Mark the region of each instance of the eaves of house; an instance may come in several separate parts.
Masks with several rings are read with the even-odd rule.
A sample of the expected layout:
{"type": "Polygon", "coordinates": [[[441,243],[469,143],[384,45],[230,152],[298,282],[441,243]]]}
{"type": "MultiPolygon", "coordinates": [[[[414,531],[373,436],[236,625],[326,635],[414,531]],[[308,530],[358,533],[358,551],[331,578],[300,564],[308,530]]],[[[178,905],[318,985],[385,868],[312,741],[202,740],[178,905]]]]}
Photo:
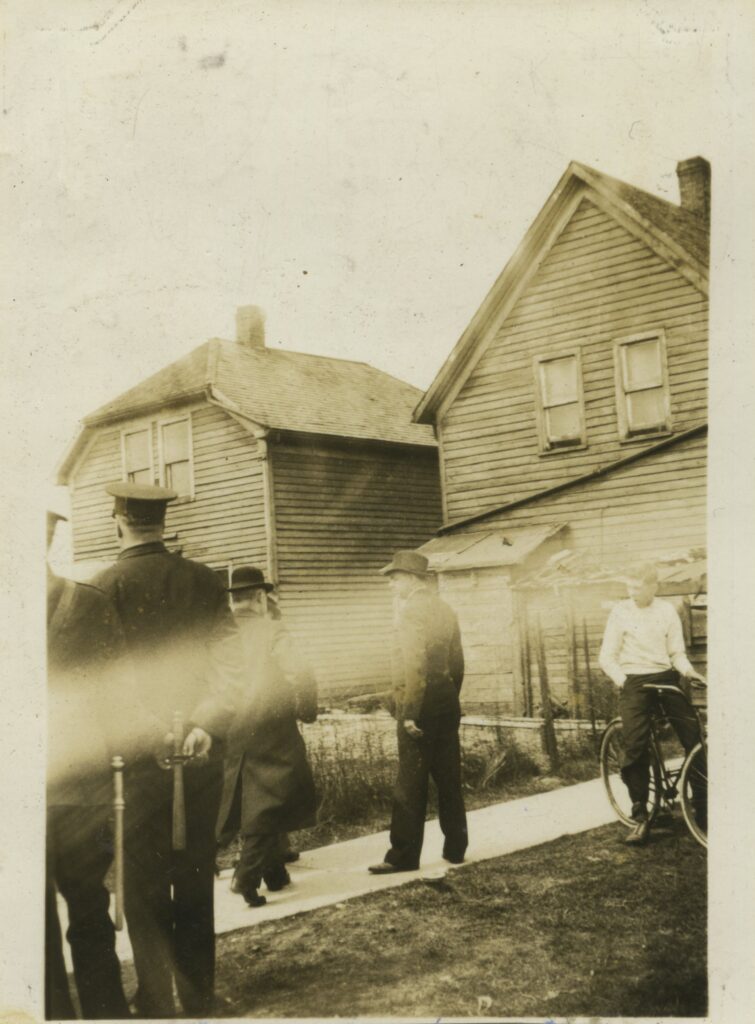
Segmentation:
{"type": "Polygon", "coordinates": [[[205,400],[222,408],[259,437],[271,431],[425,447],[436,447],[432,427],[412,422],[412,411],[422,391],[365,363],[212,339],[85,417],[83,427],[58,468],[58,483],[66,484],[77,459],[93,432],[103,426],[144,415],[194,400],[205,400]]]}
{"type": "MultiPolygon", "coordinates": [[[[671,203],[577,162],[572,161],[503,270],[414,411],[415,422],[431,424],[441,419],[521,296],[580,203],[588,199],[639,238],[702,293],[707,295],[709,232],[705,216],[689,208],[671,203]]],[[[700,157],[685,162],[694,172],[700,165],[709,166],[700,157]]]]}

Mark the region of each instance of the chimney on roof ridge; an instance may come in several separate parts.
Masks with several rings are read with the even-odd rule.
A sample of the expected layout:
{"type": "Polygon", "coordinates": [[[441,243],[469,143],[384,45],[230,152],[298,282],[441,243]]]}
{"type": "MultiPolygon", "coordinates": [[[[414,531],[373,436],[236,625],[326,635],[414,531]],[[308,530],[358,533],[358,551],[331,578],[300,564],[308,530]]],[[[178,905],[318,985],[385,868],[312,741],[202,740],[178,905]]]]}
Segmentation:
{"type": "Polygon", "coordinates": [[[265,349],[265,313],[260,307],[252,305],[238,307],[236,311],[236,342],[250,349],[265,349]]]}
{"type": "Polygon", "coordinates": [[[679,184],[681,207],[700,217],[708,224],[710,219],[710,192],[711,170],[710,164],[705,158],[698,156],[678,162],[676,170],[679,184]]]}

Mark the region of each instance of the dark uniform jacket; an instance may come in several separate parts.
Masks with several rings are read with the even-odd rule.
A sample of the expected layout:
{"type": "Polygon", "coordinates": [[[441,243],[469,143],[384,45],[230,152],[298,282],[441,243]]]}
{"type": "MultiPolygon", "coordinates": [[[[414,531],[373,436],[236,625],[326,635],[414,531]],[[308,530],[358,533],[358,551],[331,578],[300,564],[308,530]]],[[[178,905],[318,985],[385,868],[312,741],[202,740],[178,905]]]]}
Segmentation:
{"type": "Polygon", "coordinates": [[[93,586],[75,583],[48,573],[47,602],[48,738],[47,774],[48,778],[48,803],[79,805],[108,802],[109,798],[110,762],[113,751],[110,727],[121,687],[116,667],[123,666],[124,638],[113,607],[104,594],[93,586]]]}
{"type": "Polygon", "coordinates": [[[127,744],[131,749],[135,744],[141,753],[151,753],[170,729],[174,712],[182,712],[186,732],[196,725],[218,739],[226,734],[240,703],[243,663],[238,633],[221,580],[210,568],[169,552],[161,542],[151,542],[123,550],[116,563],[98,576],[96,582],[112,600],[123,625],[126,644],[133,665],[134,683],[129,712],[121,727],[128,730],[127,744]]]}
{"type": "Polygon", "coordinates": [[[458,622],[452,609],[429,589],[422,587],[412,593],[401,608],[394,626],[392,651],[393,699],[393,713],[398,720],[415,720],[451,713],[460,714],[459,694],[464,674],[464,659],[458,622]]]}
{"type": "Polygon", "coordinates": [[[314,721],[317,714],[317,689],[314,674],[298,653],[290,636],[281,622],[267,616],[237,615],[245,655],[245,695],[243,707],[229,734],[223,798],[218,819],[218,832],[223,833],[237,785],[241,784],[241,834],[286,832],[313,826],[316,820],[316,798],[313,777],[308,764],[305,745],[296,720],[314,721]]]}

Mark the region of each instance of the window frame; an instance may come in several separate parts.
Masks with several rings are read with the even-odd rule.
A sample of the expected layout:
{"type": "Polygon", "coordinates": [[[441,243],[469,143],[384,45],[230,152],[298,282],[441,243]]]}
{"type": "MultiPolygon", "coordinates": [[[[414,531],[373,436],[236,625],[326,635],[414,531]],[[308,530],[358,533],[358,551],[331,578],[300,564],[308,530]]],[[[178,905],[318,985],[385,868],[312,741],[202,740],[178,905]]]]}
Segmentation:
{"type": "MultiPolygon", "coordinates": [[[[637,334],[615,338],[613,348],[616,405],[620,443],[630,443],[666,436],[672,433],[672,421],[665,332],[662,327],[637,334]],[[652,390],[662,387],[664,418],[659,426],[644,430],[632,429],[629,422],[629,413],[627,395],[634,392],[626,390],[625,379],[625,351],[629,346],[644,341],[658,341],[660,357],[661,384],[653,386],[652,390]]],[[[637,388],[636,391],[651,390],[651,388],[637,388]]]]}
{"type": "Polygon", "coordinates": [[[188,435],[189,494],[180,494],[177,499],[177,503],[192,501],[195,499],[193,431],[193,419],[191,410],[176,415],[163,417],[156,420],[159,479],[161,486],[169,486],[166,482],[166,467],[163,437],[163,428],[172,424],[183,422],[187,422],[188,435]]]}
{"type": "Polygon", "coordinates": [[[533,372],[535,387],[536,413],[539,447],[539,454],[548,456],[567,453],[577,450],[584,450],[587,446],[587,440],[584,399],[584,388],[580,347],[567,349],[533,356],[533,372]],[[544,364],[566,358],[574,358],[576,365],[577,395],[576,402],[560,403],[564,405],[577,404],[579,414],[580,432],[578,440],[568,443],[560,443],[551,441],[548,436],[547,423],[547,411],[558,406],[545,404],[545,399],[541,369],[544,364]]]}
{"type": "Polygon", "coordinates": [[[150,483],[154,483],[156,478],[155,471],[153,447],[152,426],[151,422],[147,420],[121,429],[120,434],[121,459],[122,478],[124,482],[129,482],[129,471],[127,463],[126,437],[146,431],[148,446],[150,479],[150,483]]]}

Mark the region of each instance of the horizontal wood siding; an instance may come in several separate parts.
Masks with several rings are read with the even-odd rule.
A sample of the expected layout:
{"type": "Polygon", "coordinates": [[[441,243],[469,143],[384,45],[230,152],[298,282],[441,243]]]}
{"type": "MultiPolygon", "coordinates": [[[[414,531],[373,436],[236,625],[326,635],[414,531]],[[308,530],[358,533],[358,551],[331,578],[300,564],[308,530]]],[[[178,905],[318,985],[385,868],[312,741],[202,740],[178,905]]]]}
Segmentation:
{"type": "MultiPolygon", "coordinates": [[[[706,437],[695,437],[604,477],[469,526],[464,533],[528,525],[568,524],[568,529],[559,535],[559,546],[583,553],[600,565],[618,567],[634,561],[657,558],[706,546],[706,437]]],[[[441,592],[467,626],[465,645],[468,683],[464,683],[465,707],[484,706],[511,714],[521,713],[523,702],[513,663],[516,631],[523,620],[515,606],[509,611],[502,588],[508,587],[508,569],[446,574],[441,578],[441,592]]],[[[552,697],[573,709],[573,689],[570,679],[565,600],[551,591],[525,591],[530,642],[530,667],[535,703],[539,703],[535,640],[536,617],[540,618],[552,697]]],[[[620,587],[604,593],[594,587],[574,596],[578,647],[578,683],[584,691],[579,713],[586,714],[586,671],[582,645],[582,619],[587,621],[595,707],[601,714],[612,711],[612,693],[596,661],[609,606],[600,602],[624,596],[620,587]]],[[[704,669],[705,652],[698,652],[696,663],[704,669]]]]}
{"type": "Polygon", "coordinates": [[[413,450],[377,446],[342,447],[271,444],[275,504],[280,597],[286,620],[315,665],[323,694],[388,688],[390,678],[389,655],[391,600],[386,581],[377,574],[398,547],[415,547],[430,538],[441,522],[440,490],[436,450],[413,450]]]}
{"type": "Polygon", "coordinates": [[[479,708],[506,715],[514,714],[519,710],[515,703],[513,668],[513,608],[507,573],[494,570],[442,574],[439,580],[439,594],[455,611],[459,620],[465,659],[465,675],[461,693],[463,711],[469,712],[479,708]]]}
{"type": "Polygon", "coordinates": [[[95,435],[84,454],[70,486],[71,504],[71,519],[74,560],[113,560],[118,552],[115,523],[111,516],[114,500],[103,490],[107,483],[122,478],[120,429],[102,428],[95,435]]]}
{"type": "Polygon", "coordinates": [[[707,392],[707,304],[705,297],[640,241],[587,200],[583,201],[440,423],[448,521],[453,521],[547,488],[651,444],[652,440],[620,445],[614,382],[613,342],[618,338],[656,329],[665,331],[673,430],[678,433],[705,420],[707,392]],[[576,349],[581,351],[587,443],[586,449],[539,454],[532,357],[576,349]]]}
{"type": "MultiPolygon", "coordinates": [[[[266,550],[262,482],[262,467],[255,440],[235,421],[219,409],[206,405],[191,411],[194,469],[194,500],[169,505],[165,533],[178,535],[169,546],[180,546],[185,556],[216,567],[245,562],[266,566],[266,550]]],[[[76,561],[114,559],[118,550],[111,512],[112,500],[103,490],[107,482],[121,478],[120,432],[125,423],[115,428],[102,428],[73,478],[72,499],[74,555],[76,561]]]]}

